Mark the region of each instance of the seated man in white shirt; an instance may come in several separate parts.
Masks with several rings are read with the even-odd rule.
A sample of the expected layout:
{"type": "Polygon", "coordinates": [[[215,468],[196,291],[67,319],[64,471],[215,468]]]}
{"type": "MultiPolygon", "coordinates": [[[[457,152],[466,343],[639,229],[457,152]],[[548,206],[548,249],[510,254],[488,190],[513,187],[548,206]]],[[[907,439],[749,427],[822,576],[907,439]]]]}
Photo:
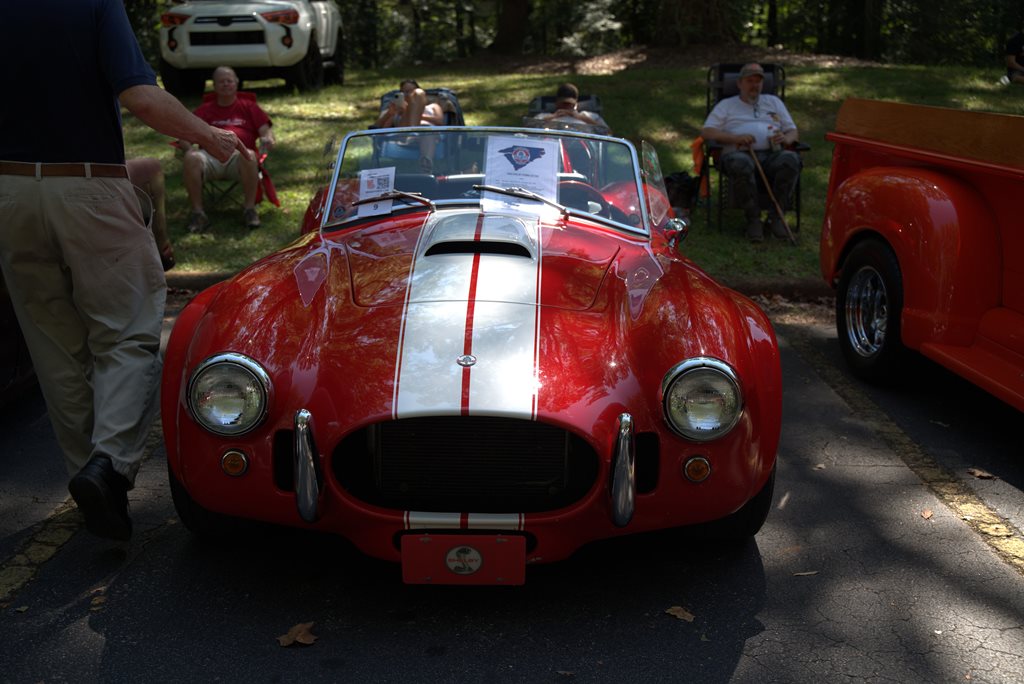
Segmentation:
{"type": "MultiPolygon", "coordinates": [[[[757,198],[757,170],[750,151],[754,151],[771,185],[771,189],[784,211],[789,205],[801,170],[801,160],[797,153],[789,149],[798,139],[797,128],[781,99],[772,95],[762,94],[764,71],[759,64],[753,63],[742,66],[738,81],[739,94],[722,100],[713,108],[704,123],[701,133],[704,139],[721,144],[724,150],[719,163],[732,184],[738,204],[744,209],[747,222],[746,235],[753,242],[762,242],[764,235],[757,198]]],[[[770,214],[770,228],[774,237],[787,238],[788,234],[782,219],[773,210],[770,214]]]]}

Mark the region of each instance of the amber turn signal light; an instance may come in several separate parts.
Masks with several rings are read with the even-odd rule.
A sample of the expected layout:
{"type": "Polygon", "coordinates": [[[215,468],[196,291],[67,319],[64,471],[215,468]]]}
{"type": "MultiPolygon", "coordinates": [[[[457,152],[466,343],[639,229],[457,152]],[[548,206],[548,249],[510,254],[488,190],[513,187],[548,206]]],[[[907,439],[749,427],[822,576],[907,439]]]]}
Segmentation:
{"type": "Polygon", "coordinates": [[[705,457],[699,456],[688,458],[683,466],[683,473],[688,480],[695,483],[700,483],[707,479],[711,473],[711,465],[705,457]]]}
{"type": "Polygon", "coordinates": [[[242,452],[236,450],[232,450],[225,453],[221,459],[221,466],[224,473],[232,477],[238,477],[245,474],[248,468],[248,457],[242,452]]]}

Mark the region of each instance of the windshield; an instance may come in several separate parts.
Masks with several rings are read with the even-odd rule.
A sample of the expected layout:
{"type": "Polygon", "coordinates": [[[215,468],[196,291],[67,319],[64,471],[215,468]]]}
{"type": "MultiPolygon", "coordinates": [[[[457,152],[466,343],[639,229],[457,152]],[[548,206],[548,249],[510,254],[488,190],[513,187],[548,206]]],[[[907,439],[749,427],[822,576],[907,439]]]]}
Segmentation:
{"type": "Polygon", "coordinates": [[[500,128],[431,127],[366,131],[350,134],[343,142],[327,198],[330,211],[323,213],[322,228],[335,229],[357,221],[404,211],[436,210],[446,207],[477,205],[485,212],[528,213],[553,222],[578,218],[591,220],[635,233],[650,234],[652,224],[664,220],[664,212],[652,211],[641,178],[641,163],[634,146],[625,140],[570,131],[500,128]]]}

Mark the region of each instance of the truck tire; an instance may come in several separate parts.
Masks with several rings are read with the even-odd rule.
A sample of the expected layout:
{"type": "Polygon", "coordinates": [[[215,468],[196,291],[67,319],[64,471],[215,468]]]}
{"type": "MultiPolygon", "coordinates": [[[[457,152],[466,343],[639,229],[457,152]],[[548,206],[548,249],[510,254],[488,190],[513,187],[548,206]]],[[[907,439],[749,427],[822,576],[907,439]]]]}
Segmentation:
{"type": "Polygon", "coordinates": [[[324,72],[323,61],[316,38],[311,36],[309,45],[306,55],[296,64],[288,68],[286,79],[287,84],[291,87],[297,88],[300,92],[305,92],[318,90],[324,86],[324,72]]]}
{"type": "Polygon", "coordinates": [[[906,353],[901,341],[901,318],[903,302],[902,277],[897,258],[889,246],[878,240],[870,239],[855,246],[845,261],[837,288],[836,305],[836,322],[839,344],[844,357],[852,372],[861,379],[876,383],[895,379],[900,358],[906,353]]]}
{"type": "Polygon", "coordinates": [[[344,57],[345,55],[343,33],[340,28],[337,33],[334,52],[329,59],[325,68],[324,78],[326,83],[344,85],[344,57]]]}
{"type": "Polygon", "coordinates": [[[161,78],[165,90],[179,98],[196,97],[201,96],[205,88],[206,74],[202,71],[196,70],[178,69],[161,58],[159,68],[161,78]]]}

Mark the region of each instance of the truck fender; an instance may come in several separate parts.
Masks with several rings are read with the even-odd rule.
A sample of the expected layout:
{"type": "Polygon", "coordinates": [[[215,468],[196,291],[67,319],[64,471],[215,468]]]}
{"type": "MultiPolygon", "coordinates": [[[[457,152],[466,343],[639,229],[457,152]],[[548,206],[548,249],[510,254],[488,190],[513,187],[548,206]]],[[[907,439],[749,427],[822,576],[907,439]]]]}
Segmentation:
{"type": "Polygon", "coordinates": [[[903,281],[902,337],[904,345],[917,349],[923,339],[960,345],[972,342],[980,315],[999,303],[1002,263],[996,219],[986,200],[974,187],[957,177],[929,169],[908,167],[876,167],[851,175],[835,191],[827,206],[821,245],[821,268],[826,280],[835,286],[849,252],[862,240],[875,238],[887,244],[897,258],[903,281]]]}

